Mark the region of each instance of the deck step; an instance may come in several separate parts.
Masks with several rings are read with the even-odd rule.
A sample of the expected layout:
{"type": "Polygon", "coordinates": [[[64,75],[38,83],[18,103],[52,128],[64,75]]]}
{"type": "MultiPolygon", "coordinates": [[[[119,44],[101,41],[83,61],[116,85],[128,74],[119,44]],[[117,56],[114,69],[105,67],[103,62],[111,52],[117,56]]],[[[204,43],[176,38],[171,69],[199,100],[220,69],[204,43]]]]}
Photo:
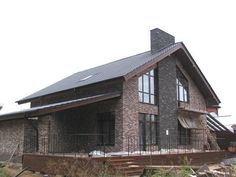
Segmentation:
{"type": "Polygon", "coordinates": [[[129,177],[138,176],[139,176],[143,173],[144,169],[144,166],[137,162],[132,158],[125,158],[119,157],[121,158],[114,158],[108,159],[106,160],[107,164],[109,164],[112,168],[116,170],[116,172],[123,174],[129,177]]]}

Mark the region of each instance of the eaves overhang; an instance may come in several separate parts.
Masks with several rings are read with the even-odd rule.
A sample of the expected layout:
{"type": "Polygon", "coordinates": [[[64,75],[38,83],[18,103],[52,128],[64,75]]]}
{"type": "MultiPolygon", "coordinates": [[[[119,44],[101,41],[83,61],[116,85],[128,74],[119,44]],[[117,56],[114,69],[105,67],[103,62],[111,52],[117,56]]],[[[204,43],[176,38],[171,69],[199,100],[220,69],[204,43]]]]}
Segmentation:
{"type": "Polygon", "coordinates": [[[117,98],[118,98],[122,95],[121,94],[120,92],[113,92],[111,93],[101,94],[87,97],[83,98],[80,98],[72,100],[62,102],[46,105],[35,107],[19,111],[0,115],[0,121],[4,121],[9,120],[26,118],[35,117],[49,114],[60,111],[68,109],[70,109],[98,102],[112,99],[117,98]]]}

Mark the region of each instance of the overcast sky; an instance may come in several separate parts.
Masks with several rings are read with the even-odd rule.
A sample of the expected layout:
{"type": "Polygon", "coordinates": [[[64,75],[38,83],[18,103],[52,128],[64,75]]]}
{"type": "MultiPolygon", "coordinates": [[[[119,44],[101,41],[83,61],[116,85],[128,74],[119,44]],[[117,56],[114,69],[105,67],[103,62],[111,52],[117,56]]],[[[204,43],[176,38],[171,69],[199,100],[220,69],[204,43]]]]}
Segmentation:
{"type": "Polygon", "coordinates": [[[155,0],[121,0],[117,1],[109,0],[64,1],[58,0],[42,0],[38,1],[28,0],[0,0],[0,74],[1,78],[0,83],[0,103],[5,104],[0,113],[12,111],[19,108],[14,102],[59,80],[76,72],[125,57],[146,51],[150,49],[150,42],[149,31],[157,27],[175,36],[177,41],[183,41],[222,102],[220,113],[222,115],[234,115],[230,118],[223,118],[229,120],[236,116],[235,110],[236,87],[234,81],[234,76],[236,76],[235,61],[236,25],[236,10],[235,0],[200,0],[196,1],[184,0],[173,1],[167,0],[163,1],[155,0]]]}

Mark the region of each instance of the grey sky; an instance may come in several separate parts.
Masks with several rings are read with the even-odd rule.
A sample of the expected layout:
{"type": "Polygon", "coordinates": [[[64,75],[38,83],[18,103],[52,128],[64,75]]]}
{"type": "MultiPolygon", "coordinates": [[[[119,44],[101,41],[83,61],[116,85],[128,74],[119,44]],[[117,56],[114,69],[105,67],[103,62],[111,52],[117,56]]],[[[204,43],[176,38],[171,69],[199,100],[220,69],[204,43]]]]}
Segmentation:
{"type": "Polygon", "coordinates": [[[157,27],[175,36],[177,41],[183,41],[222,102],[221,107],[220,114],[235,115],[234,106],[235,93],[236,87],[233,81],[236,74],[234,54],[236,37],[235,33],[236,29],[235,21],[236,13],[234,0],[228,0],[224,1],[210,0],[206,1],[202,0],[194,1],[185,0],[173,1],[146,0],[141,1],[133,0],[121,0],[117,1],[107,0],[68,1],[52,0],[43,0],[39,1],[25,0],[20,1],[14,0],[0,1],[0,58],[1,62],[0,67],[0,103],[5,104],[0,113],[16,110],[17,108],[14,102],[67,76],[79,71],[122,58],[149,50],[150,46],[149,38],[149,30],[157,27]]]}

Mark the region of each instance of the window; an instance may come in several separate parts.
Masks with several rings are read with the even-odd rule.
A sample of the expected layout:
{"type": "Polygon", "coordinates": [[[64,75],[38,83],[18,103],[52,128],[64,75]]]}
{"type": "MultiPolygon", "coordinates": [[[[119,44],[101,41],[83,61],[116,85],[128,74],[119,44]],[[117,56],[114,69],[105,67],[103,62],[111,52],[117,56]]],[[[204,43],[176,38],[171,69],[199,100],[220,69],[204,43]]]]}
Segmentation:
{"type": "Polygon", "coordinates": [[[98,132],[98,136],[97,141],[98,139],[98,145],[114,145],[115,141],[115,118],[114,114],[110,112],[105,112],[107,113],[99,113],[98,116],[98,120],[97,124],[98,126],[97,128],[98,132]]]}
{"type": "Polygon", "coordinates": [[[178,137],[179,145],[190,145],[190,141],[191,131],[190,129],[187,129],[183,127],[182,126],[178,121],[178,137]]]}
{"type": "Polygon", "coordinates": [[[188,82],[184,75],[182,73],[178,67],[177,70],[176,84],[177,94],[177,100],[180,101],[184,102],[188,102],[188,82]]]}
{"type": "Polygon", "coordinates": [[[158,128],[159,123],[158,118],[156,115],[146,114],[139,114],[139,138],[141,149],[142,150],[146,150],[146,146],[149,145],[156,145],[158,144],[159,126],[158,128]]]}
{"type": "Polygon", "coordinates": [[[152,70],[139,77],[138,81],[139,93],[139,101],[144,103],[155,104],[156,104],[156,100],[155,87],[155,74],[154,70],[152,70]]]}

